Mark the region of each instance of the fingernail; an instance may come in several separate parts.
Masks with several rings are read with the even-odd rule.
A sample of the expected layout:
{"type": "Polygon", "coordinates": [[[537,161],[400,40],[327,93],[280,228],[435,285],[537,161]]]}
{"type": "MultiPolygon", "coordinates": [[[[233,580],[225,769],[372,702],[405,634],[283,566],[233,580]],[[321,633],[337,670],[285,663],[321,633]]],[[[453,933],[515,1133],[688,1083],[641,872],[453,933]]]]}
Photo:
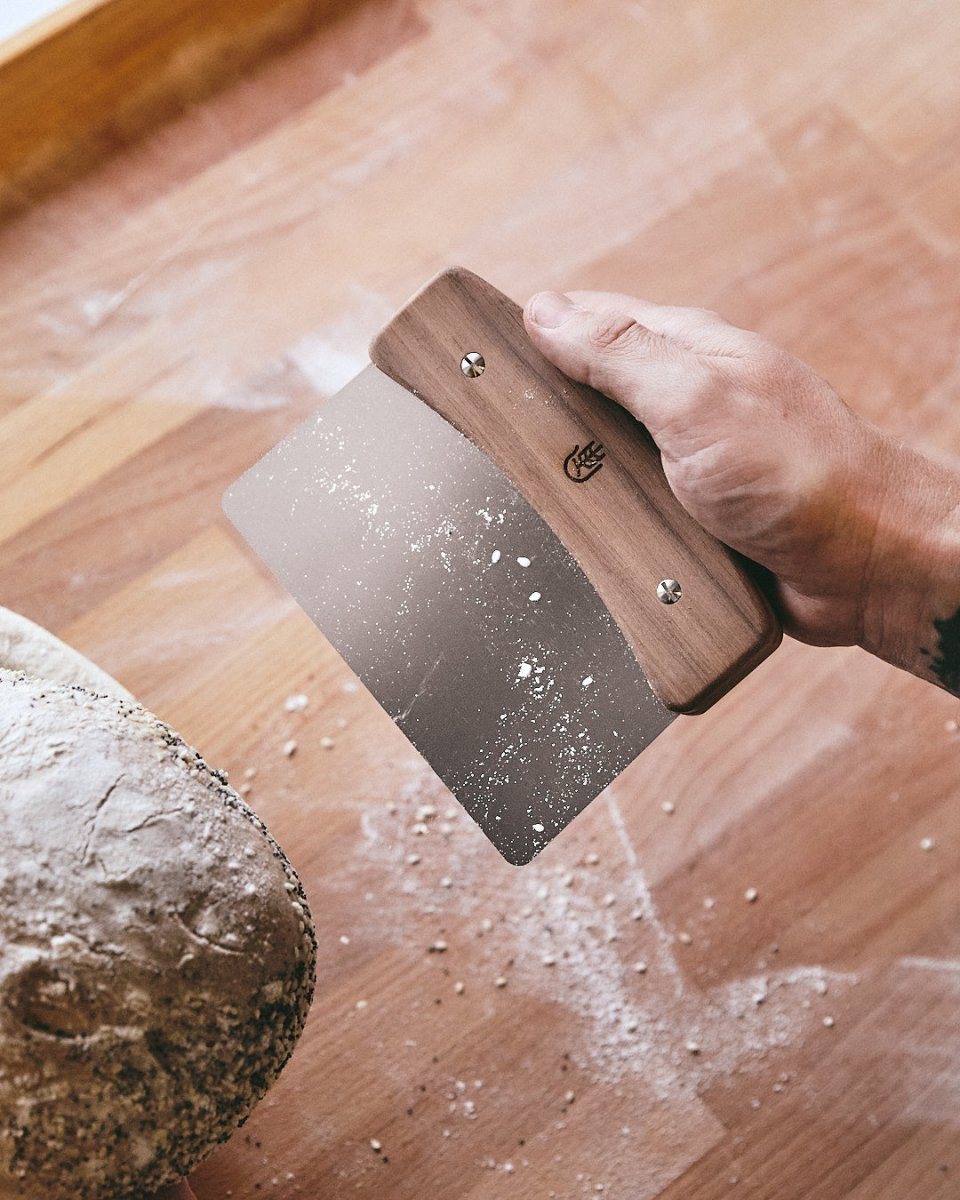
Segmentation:
{"type": "Polygon", "coordinates": [[[532,318],[536,324],[546,328],[557,328],[566,322],[575,310],[576,306],[568,296],[551,292],[543,292],[536,295],[531,302],[530,310],[532,318]]]}

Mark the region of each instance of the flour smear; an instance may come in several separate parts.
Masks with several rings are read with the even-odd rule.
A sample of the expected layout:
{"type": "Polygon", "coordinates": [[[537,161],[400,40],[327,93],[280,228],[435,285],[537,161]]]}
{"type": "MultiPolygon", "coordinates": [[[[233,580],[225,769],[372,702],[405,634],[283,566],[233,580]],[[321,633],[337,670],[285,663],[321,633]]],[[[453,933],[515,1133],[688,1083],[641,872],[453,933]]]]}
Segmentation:
{"type": "MultiPolygon", "coordinates": [[[[663,1102],[692,1098],[718,1077],[761,1068],[769,1051],[784,1047],[821,1024],[831,1005],[859,981],[856,975],[809,965],[759,971],[706,991],[690,986],[677,958],[695,952],[661,919],[628,836],[612,784],[604,796],[628,870],[624,879],[621,863],[585,860],[559,867],[537,858],[525,868],[498,875],[496,897],[491,897],[487,856],[476,852],[477,829],[422,759],[412,755],[406,763],[409,774],[389,802],[361,806],[362,849],[355,870],[368,880],[371,861],[392,877],[390,921],[358,904],[355,932],[421,950],[424,917],[466,924],[471,943],[470,987],[492,986],[503,962],[511,960],[508,988],[561,1005],[577,1017],[578,1040],[569,1046],[571,1060],[597,1083],[616,1084],[636,1075],[663,1102]],[[478,954],[473,938],[478,933],[485,939],[478,954]],[[621,883],[610,884],[614,866],[621,883]]],[[[445,934],[455,955],[458,934],[445,934]]]]}

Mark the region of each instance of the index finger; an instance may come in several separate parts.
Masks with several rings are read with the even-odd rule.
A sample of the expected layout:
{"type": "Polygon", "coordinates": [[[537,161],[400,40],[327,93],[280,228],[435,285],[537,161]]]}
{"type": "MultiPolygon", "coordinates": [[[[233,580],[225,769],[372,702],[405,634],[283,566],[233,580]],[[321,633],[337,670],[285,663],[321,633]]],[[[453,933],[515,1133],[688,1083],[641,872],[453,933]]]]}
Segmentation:
{"type": "Polygon", "coordinates": [[[565,292],[577,305],[596,313],[615,313],[627,315],[652,331],[671,338],[690,351],[710,356],[743,354],[751,348],[750,341],[755,336],[749,331],[731,324],[715,311],[703,308],[665,305],[626,294],[600,291],[577,290],[565,292]]]}

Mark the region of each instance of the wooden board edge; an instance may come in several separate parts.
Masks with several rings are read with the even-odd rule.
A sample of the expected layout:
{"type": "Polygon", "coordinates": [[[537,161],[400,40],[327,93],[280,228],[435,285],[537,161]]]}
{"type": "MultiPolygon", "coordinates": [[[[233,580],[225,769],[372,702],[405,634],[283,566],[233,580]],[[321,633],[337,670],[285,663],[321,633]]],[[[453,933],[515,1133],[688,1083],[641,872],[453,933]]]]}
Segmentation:
{"type": "Polygon", "coordinates": [[[48,14],[0,41],[0,74],[9,63],[48,41],[83,19],[92,11],[108,2],[108,0],[69,0],[53,12],[48,14]]]}
{"type": "Polygon", "coordinates": [[[170,0],[159,6],[153,0],[75,0],[0,45],[0,213],[0,217],[14,212],[87,170],[135,138],[230,83],[270,54],[291,45],[301,36],[341,15],[347,6],[332,0],[170,0]]]}

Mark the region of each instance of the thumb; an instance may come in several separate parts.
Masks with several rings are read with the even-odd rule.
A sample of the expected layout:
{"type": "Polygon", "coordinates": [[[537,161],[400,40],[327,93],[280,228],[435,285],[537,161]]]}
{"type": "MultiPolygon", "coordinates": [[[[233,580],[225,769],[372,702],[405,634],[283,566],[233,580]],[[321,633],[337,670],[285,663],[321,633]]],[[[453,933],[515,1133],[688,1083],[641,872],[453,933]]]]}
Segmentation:
{"type": "Polygon", "coordinates": [[[629,315],[615,310],[594,311],[579,305],[566,295],[542,291],[531,298],[524,311],[524,323],[530,339],[547,358],[573,379],[591,386],[619,403],[649,427],[654,414],[648,411],[650,396],[657,394],[650,374],[675,377],[677,369],[688,355],[686,348],[667,336],[652,330],[629,315]]]}

